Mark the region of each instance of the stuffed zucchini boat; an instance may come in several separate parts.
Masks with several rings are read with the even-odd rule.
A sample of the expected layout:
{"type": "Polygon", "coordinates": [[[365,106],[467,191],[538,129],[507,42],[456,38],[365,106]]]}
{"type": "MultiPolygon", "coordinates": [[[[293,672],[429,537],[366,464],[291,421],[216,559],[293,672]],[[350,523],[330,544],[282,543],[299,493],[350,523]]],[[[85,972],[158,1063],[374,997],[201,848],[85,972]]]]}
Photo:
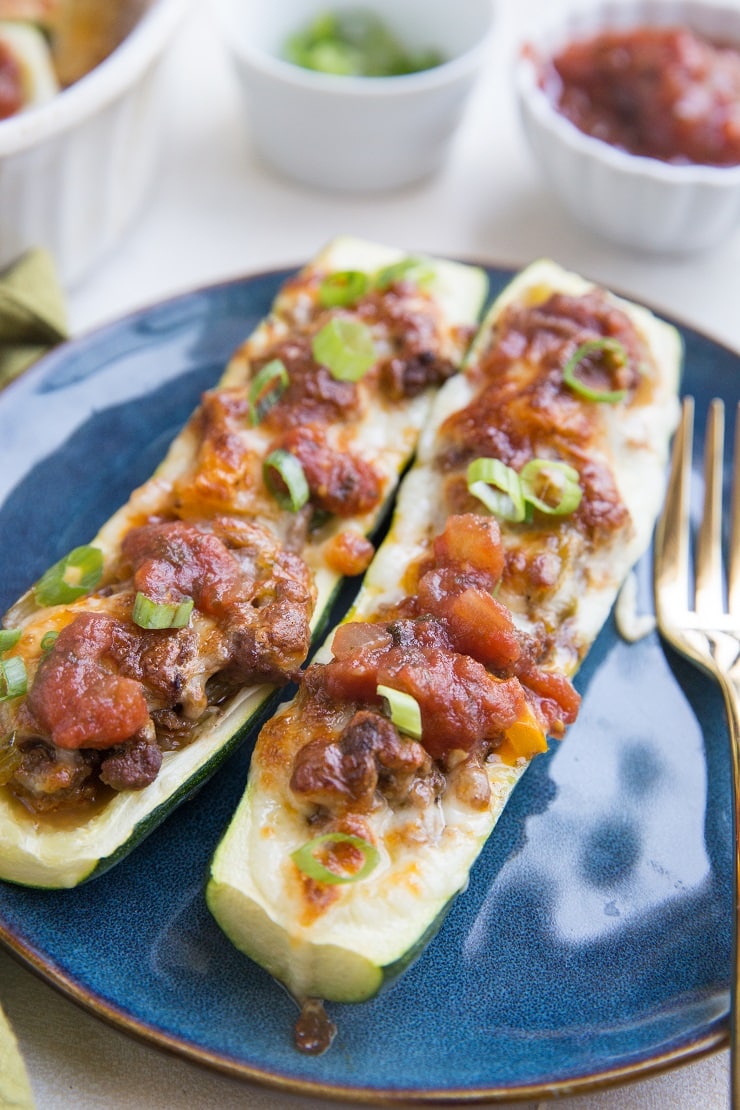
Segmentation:
{"type": "Polygon", "coordinates": [[[578,713],[579,698],[570,681],[607,616],[621,583],[648,543],[660,503],[669,439],[675,423],[681,349],[677,331],[644,310],[542,260],[521,273],[492,305],[461,374],[441,388],[420,441],[416,463],[401,485],[392,524],[368,571],[352,610],[304,673],[298,694],[263,727],[254,749],[246,793],[213,858],[206,899],[215,918],[234,944],[284,984],[298,1000],[358,1001],[369,998],[411,961],[434,933],[532,757],[547,748],[547,734],[559,738],[578,713]]]}
{"type": "Polygon", "coordinates": [[[434,389],[458,369],[484,300],[487,282],[482,270],[441,260],[407,258],[398,250],[343,237],[335,241],[281,289],[270,314],[232,358],[219,385],[207,393],[155,473],[103,527],[93,541],[60,559],[7,613],[0,631],[0,879],[46,887],[72,886],[106,868],[128,851],[216,768],[280,687],[295,678],[342,577],[363,572],[374,552],[370,538],[413,451],[434,389]]]}

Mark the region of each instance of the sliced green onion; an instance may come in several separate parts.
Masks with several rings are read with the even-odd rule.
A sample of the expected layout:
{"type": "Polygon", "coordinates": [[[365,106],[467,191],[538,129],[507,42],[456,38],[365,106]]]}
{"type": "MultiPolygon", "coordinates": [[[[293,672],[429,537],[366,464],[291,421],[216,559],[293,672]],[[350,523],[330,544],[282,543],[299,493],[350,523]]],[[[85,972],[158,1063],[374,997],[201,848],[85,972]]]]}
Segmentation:
{"type": "Polygon", "coordinates": [[[17,643],[20,638],[22,633],[22,629],[0,629],[0,653],[11,649],[17,643]]]}
{"type": "Polygon", "coordinates": [[[360,836],[339,832],[317,836],[292,853],[291,857],[299,870],[310,878],[328,884],[354,883],[368,876],[377,865],[379,858],[378,849],[372,844],[360,836]],[[316,852],[321,846],[346,843],[359,849],[364,854],[364,863],[356,873],[341,874],[328,868],[316,858],[316,852]]]}
{"type": "Polygon", "coordinates": [[[45,633],[41,640],[40,646],[42,653],[46,654],[52,649],[59,635],[58,631],[50,630],[45,633]]]}
{"type": "Polygon", "coordinates": [[[27,673],[24,661],[19,655],[0,661],[0,702],[8,700],[25,694],[27,689],[27,673]]]}
{"type": "Polygon", "coordinates": [[[608,337],[587,342],[578,347],[563,369],[563,380],[574,392],[586,399],[594,402],[617,403],[626,396],[627,390],[599,390],[589,387],[578,377],[576,372],[583,361],[598,352],[603,354],[613,367],[619,368],[627,365],[628,355],[623,345],[616,339],[608,337]]]}
{"type": "Polygon", "coordinates": [[[284,57],[290,62],[308,69],[335,76],[385,77],[400,76],[438,65],[443,61],[443,56],[434,49],[409,50],[380,16],[358,5],[334,12],[321,12],[308,23],[289,36],[283,47],[284,57]]]}
{"type": "Polygon", "coordinates": [[[403,281],[410,281],[422,288],[434,281],[435,271],[431,264],[423,258],[410,256],[379,270],[375,277],[375,286],[382,290],[396,283],[403,281]]]}
{"type": "Polygon", "coordinates": [[[414,697],[407,693],[379,683],[376,690],[378,695],[386,699],[391,720],[400,731],[418,740],[422,737],[422,724],[421,711],[418,703],[414,697]]]}
{"type": "Polygon", "coordinates": [[[13,732],[6,736],[0,744],[0,786],[5,785],[11,780],[22,763],[23,757],[22,752],[15,746],[15,733],[13,732]]]}
{"type": "Polygon", "coordinates": [[[300,461],[291,453],[283,449],[276,449],[263,462],[263,475],[265,483],[271,494],[282,508],[298,511],[309,500],[310,490],[300,461]]]}
{"type": "Polygon", "coordinates": [[[132,622],[145,629],[158,629],[181,628],[187,626],[194,606],[193,598],[187,598],[179,603],[157,603],[140,591],[136,593],[132,614],[132,622]]]}
{"type": "Polygon", "coordinates": [[[318,291],[319,304],[324,307],[350,306],[355,304],[367,291],[369,283],[367,274],[362,271],[355,271],[349,270],[334,273],[329,275],[322,281],[318,291]]]}
{"type": "Polygon", "coordinates": [[[534,458],[523,467],[519,475],[523,496],[526,502],[532,505],[541,512],[550,515],[566,515],[574,511],[580,503],[583,492],[579,482],[579,472],[567,463],[539,458],[534,458]]]}
{"type": "Polygon", "coordinates": [[[38,604],[44,606],[69,603],[91,592],[99,582],[103,572],[103,553],[98,547],[85,545],[75,548],[45,572],[37,583],[34,590],[35,598],[38,604]]]}
{"type": "Polygon", "coordinates": [[[314,337],[312,343],[312,353],[317,362],[326,367],[334,378],[341,381],[359,381],[377,360],[377,354],[369,327],[360,321],[341,316],[334,316],[314,337]]]}
{"type": "Polygon", "coordinates": [[[248,396],[250,407],[250,423],[254,426],[258,425],[267,413],[277,402],[288,387],[290,379],[284,363],[279,359],[273,359],[262,367],[250,384],[248,396]]]}
{"type": "Polygon", "coordinates": [[[504,520],[518,522],[525,520],[526,510],[519,475],[499,459],[480,457],[471,462],[467,469],[467,484],[469,492],[480,500],[492,514],[504,520]]]}

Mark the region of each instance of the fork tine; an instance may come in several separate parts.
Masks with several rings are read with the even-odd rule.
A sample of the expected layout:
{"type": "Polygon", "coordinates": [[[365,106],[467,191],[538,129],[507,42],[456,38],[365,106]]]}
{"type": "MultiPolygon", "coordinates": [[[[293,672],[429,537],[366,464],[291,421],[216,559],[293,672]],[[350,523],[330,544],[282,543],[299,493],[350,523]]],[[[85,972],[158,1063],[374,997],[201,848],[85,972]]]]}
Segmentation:
{"type": "Polygon", "coordinates": [[[724,403],[715,398],[711,403],[707,421],[704,461],[704,475],[705,487],[703,515],[697,538],[696,559],[695,606],[697,613],[705,617],[718,616],[724,612],[722,547],[721,541],[724,428],[724,403]]]}
{"type": "Polygon", "coordinates": [[[684,397],[680,421],[674,437],[671,459],[671,468],[663,511],[658,524],[655,549],[656,555],[656,607],[667,616],[672,612],[681,612],[686,609],[688,598],[689,568],[689,481],[691,469],[694,409],[694,397],[684,397]]]}
{"type": "Polygon", "coordinates": [[[731,519],[730,546],[728,565],[728,606],[730,614],[740,622],[740,402],[736,409],[733,470],[732,477],[731,519]]]}

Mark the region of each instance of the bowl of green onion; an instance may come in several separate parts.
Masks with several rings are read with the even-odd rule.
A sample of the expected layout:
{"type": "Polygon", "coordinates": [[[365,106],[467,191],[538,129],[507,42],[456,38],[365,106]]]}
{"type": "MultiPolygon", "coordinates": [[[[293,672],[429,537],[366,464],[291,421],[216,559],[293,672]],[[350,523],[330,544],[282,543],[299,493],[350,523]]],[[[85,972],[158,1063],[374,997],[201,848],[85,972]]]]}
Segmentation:
{"type": "Polygon", "coordinates": [[[270,0],[217,0],[215,8],[244,93],[249,133],[262,158],[280,172],[308,186],[344,191],[370,191],[403,187],[433,174],[443,165],[472,88],[486,55],[492,23],[492,0],[460,0],[431,3],[427,0],[270,0]]]}

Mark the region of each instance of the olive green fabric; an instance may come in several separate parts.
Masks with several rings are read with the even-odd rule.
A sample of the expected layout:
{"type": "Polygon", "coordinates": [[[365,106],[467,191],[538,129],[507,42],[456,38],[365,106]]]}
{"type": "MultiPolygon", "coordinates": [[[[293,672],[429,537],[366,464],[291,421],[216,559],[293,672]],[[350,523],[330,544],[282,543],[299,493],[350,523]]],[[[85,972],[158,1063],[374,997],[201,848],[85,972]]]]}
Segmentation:
{"type": "Polygon", "coordinates": [[[67,336],[67,323],[64,296],[59,284],[53,260],[46,250],[34,249],[25,254],[9,268],[0,273],[0,389],[67,336]]]}
{"type": "Polygon", "coordinates": [[[23,1061],[14,1035],[1,1007],[0,1009],[0,1110],[33,1110],[34,1104],[31,1088],[23,1061]]]}

